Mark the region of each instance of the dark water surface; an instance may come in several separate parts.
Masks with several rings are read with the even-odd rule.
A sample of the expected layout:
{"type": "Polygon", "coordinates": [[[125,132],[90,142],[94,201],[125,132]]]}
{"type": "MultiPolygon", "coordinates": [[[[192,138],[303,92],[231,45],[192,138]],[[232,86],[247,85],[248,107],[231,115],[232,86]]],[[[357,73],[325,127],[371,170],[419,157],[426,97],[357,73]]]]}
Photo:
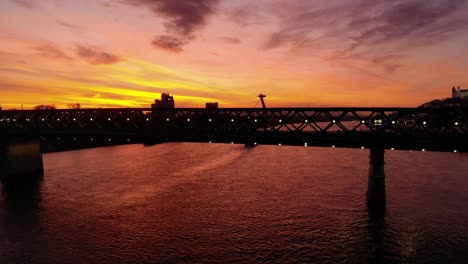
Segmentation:
{"type": "Polygon", "coordinates": [[[455,153],[386,151],[387,209],[385,215],[369,214],[365,204],[369,150],[266,146],[247,149],[240,145],[172,143],[149,147],[133,145],[44,154],[45,172],[43,180],[20,187],[2,184],[0,203],[0,263],[292,263],[468,263],[468,156],[455,153]]]}

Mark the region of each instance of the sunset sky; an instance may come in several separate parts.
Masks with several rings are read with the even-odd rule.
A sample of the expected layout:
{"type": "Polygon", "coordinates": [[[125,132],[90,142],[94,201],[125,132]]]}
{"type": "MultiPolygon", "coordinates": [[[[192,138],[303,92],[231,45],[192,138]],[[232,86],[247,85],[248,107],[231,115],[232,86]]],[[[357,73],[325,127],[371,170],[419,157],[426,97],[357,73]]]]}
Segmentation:
{"type": "Polygon", "coordinates": [[[177,107],[204,107],[204,101],[218,101],[221,107],[254,107],[259,93],[267,94],[266,102],[270,106],[416,106],[433,99],[449,97],[453,85],[468,89],[468,0],[326,0],[81,0],[0,0],[0,103],[3,108],[30,108],[39,104],[53,104],[63,108],[69,103],[80,103],[85,107],[146,107],[164,91],[174,95],[177,107]]]}

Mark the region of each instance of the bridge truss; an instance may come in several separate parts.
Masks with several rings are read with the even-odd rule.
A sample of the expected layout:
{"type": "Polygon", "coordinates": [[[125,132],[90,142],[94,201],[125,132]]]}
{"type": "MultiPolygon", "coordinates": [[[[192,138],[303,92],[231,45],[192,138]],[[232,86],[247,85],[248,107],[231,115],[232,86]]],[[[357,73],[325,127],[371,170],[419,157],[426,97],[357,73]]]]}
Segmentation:
{"type": "Polygon", "coordinates": [[[211,109],[189,108],[163,109],[139,108],[125,108],[123,109],[98,109],[18,110],[0,111],[0,134],[7,136],[23,135],[47,137],[75,138],[107,138],[118,137],[130,140],[162,142],[167,141],[242,143],[250,145],[265,144],[342,147],[369,147],[376,145],[386,148],[451,151],[468,151],[468,108],[443,108],[439,109],[421,108],[270,108],[266,109],[250,108],[227,108],[211,109]]]}

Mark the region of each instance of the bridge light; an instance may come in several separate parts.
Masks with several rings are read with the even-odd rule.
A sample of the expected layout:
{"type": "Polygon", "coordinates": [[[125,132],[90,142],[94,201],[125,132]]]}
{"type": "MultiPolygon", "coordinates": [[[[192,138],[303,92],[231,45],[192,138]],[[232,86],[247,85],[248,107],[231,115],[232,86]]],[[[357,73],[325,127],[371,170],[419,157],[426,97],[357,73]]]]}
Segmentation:
{"type": "Polygon", "coordinates": [[[110,137],[108,140],[109,141],[111,141],[110,137]]]}
{"type": "Polygon", "coordinates": [[[332,148],[335,148],[335,145],[332,145],[332,148]]]}
{"type": "Polygon", "coordinates": [[[363,120],[360,122],[363,124],[366,122],[363,120]]]}
{"type": "Polygon", "coordinates": [[[213,142],[210,141],[207,143],[211,144],[213,142]]]}
{"type": "Polygon", "coordinates": [[[305,123],[308,123],[308,120],[306,118],[305,123]]]}
{"type": "Polygon", "coordinates": [[[130,121],[129,117],[128,119],[127,117],[127,121],[130,121]]]}
{"type": "Polygon", "coordinates": [[[423,125],[426,125],[428,123],[425,121],[423,121],[423,125]]]}
{"type": "Polygon", "coordinates": [[[127,139],[127,142],[131,141],[129,140],[131,139],[127,139]]]}
{"type": "Polygon", "coordinates": [[[40,119],[43,121],[44,121],[44,118],[40,119]]]}
{"type": "Polygon", "coordinates": [[[16,122],[16,119],[13,119],[13,122],[16,122]]]}
{"type": "Polygon", "coordinates": [[[279,143],[278,146],[281,146],[283,144],[279,143]]]}
{"type": "Polygon", "coordinates": [[[281,123],[282,121],[280,118],[279,122],[281,123]]]}
{"type": "Polygon", "coordinates": [[[426,151],[423,147],[422,151],[425,152],[426,151]]]}
{"type": "Polygon", "coordinates": [[[73,121],[76,121],[75,117],[74,119],[73,117],[73,121]]]}
{"type": "Polygon", "coordinates": [[[212,122],[212,119],[207,120],[210,122],[212,122]]]}
{"type": "Polygon", "coordinates": [[[364,146],[361,146],[361,149],[364,149],[364,146]]]}
{"type": "Polygon", "coordinates": [[[306,141],[304,144],[304,147],[307,147],[308,145],[308,143],[306,141]]]}
{"type": "Polygon", "coordinates": [[[57,117],[57,121],[60,121],[59,117],[58,119],[57,117]]]}
{"type": "Polygon", "coordinates": [[[29,122],[29,118],[27,118],[26,121],[29,122]]]}
{"type": "Polygon", "coordinates": [[[457,126],[460,124],[457,122],[454,123],[456,127],[457,126]]]}
{"type": "Polygon", "coordinates": [[[231,119],[231,122],[234,122],[234,119],[231,119]]]}
{"type": "Polygon", "coordinates": [[[336,120],[332,120],[333,123],[336,123],[336,120]]]}
{"type": "Polygon", "coordinates": [[[168,119],[167,117],[166,121],[170,121],[169,117],[168,119]]]}
{"type": "Polygon", "coordinates": [[[391,150],[395,150],[392,146],[391,150]]]}
{"type": "Polygon", "coordinates": [[[254,145],[257,145],[257,142],[254,142],[254,145]]]}
{"type": "Polygon", "coordinates": [[[190,118],[188,118],[187,121],[190,122],[190,118]]]}
{"type": "Polygon", "coordinates": [[[234,142],[231,142],[231,144],[234,144],[234,142]]]}
{"type": "Polygon", "coordinates": [[[257,119],[255,119],[254,122],[257,122],[257,119]]]}
{"type": "Polygon", "coordinates": [[[459,151],[455,150],[453,152],[455,153],[459,151]]]}
{"type": "Polygon", "coordinates": [[[146,118],[146,121],[150,121],[150,119],[148,118],[146,118]]]}
{"type": "Polygon", "coordinates": [[[108,118],[108,121],[111,121],[111,118],[108,118]]]}
{"type": "Polygon", "coordinates": [[[90,121],[93,121],[93,118],[90,118],[90,121]]]}
{"type": "Polygon", "coordinates": [[[89,139],[92,141],[93,141],[93,138],[89,139]]]}
{"type": "Polygon", "coordinates": [[[397,123],[393,120],[392,123],[393,124],[397,123]]]}
{"type": "Polygon", "coordinates": [[[73,138],[74,142],[76,139],[77,138],[73,138]]]}

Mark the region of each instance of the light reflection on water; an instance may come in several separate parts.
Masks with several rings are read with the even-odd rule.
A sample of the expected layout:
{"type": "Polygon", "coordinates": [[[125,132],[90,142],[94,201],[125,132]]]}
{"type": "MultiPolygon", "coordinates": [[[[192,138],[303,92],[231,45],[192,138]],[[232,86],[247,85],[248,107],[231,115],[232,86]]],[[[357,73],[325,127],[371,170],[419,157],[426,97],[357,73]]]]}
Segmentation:
{"type": "Polygon", "coordinates": [[[36,182],[19,186],[2,185],[0,206],[0,263],[113,263],[126,261],[136,263],[256,263],[464,263],[468,256],[468,193],[468,156],[450,153],[386,151],[387,210],[385,214],[369,213],[365,205],[368,165],[368,150],[265,146],[246,148],[240,145],[172,143],[149,147],[134,145],[45,154],[45,176],[36,182]]]}

